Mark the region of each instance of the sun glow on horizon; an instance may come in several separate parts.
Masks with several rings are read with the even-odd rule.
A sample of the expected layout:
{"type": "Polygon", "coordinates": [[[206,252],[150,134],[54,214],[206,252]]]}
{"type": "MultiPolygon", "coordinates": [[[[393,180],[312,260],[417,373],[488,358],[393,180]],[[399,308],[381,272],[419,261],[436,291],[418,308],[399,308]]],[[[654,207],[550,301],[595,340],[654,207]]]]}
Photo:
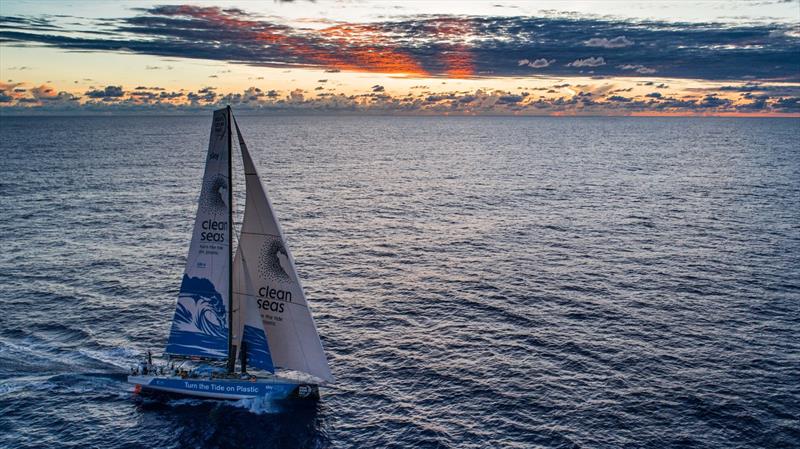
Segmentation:
{"type": "Polygon", "coordinates": [[[671,115],[782,116],[800,113],[800,27],[796,22],[707,25],[700,31],[684,23],[646,22],[582,13],[572,14],[544,11],[493,16],[494,10],[472,5],[455,13],[409,14],[405,7],[395,13],[370,6],[351,6],[351,20],[327,19],[300,5],[276,6],[285,16],[270,14],[268,8],[219,6],[207,1],[194,5],[161,6],[144,1],[139,8],[101,8],[81,18],[45,13],[36,16],[13,13],[1,19],[0,113],[84,111],[186,110],[215,107],[225,101],[248,109],[271,111],[471,115],[490,114],[527,115],[671,115]],[[711,64],[695,64],[690,59],[715,61],[711,64]]]}

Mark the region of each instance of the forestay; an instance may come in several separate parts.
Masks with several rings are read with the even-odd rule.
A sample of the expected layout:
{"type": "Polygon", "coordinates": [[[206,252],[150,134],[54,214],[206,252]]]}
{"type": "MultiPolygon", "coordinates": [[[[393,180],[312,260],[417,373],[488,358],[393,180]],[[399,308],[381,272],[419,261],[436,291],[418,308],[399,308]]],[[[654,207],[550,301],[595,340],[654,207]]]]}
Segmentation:
{"type": "MultiPolygon", "coordinates": [[[[243,311],[254,305],[260,314],[268,344],[268,352],[275,367],[294,370],[306,373],[328,382],[333,380],[313,318],[305,297],[292,257],[270,203],[235,119],[233,119],[241,149],[246,181],[246,205],[239,240],[239,248],[234,266],[234,301],[243,311]]],[[[241,319],[245,325],[244,335],[246,340],[248,318],[241,319]]]]}
{"type": "Polygon", "coordinates": [[[225,109],[214,112],[204,177],[189,252],[166,350],[167,354],[216,358],[227,358],[228,346],[228,323],[227,313],[230,257],[228,252],[231,239],[228,168],[230,159],[228,113],[225,109]]]}

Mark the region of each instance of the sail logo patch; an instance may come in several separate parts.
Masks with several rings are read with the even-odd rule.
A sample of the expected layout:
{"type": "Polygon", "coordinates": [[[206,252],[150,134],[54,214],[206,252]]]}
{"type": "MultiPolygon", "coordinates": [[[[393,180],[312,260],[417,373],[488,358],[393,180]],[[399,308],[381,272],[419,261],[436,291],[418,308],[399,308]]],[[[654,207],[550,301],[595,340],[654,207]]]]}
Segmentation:
{"type": "Polygon", "coordinates": [[[310,386],[306,385],[300,385],[297,390],[299,398],[305,398],[312,394],[312,389],[310,386]]]}
{"type": "Polygon", "coordinates": [[[166,352],[177,354],[205,356],[223,356],[227,348],[227,314],[223,298],[209,279],[197,277],[190,277],[184,273],[166,352]]]}
{"type": "Polygon", "coordinates": [[[263,280],[278,283],[292,283],[292,277],[287,273],[289,261],[288,253],[281,239],[277,238],[268,238],[264,243],[262,247],[259,259],[259,274],[263,280]]]}
{"type": "Polygon", "coordinates": [[[286,291],[265,286],[258,289],[259,298],[257,300],[257,304],[260,309],[267,310],[274,312],[283,313],[284,311],[284,301],[291,302],[292,300],[292,294],[290,291],[286,291]]]}
{"type": "Polygon", "coordinates": [[[180,330],[188,332],[205,334],[210,336],[223,337],[227,336],[226,310],[222,296],[208,279],[189,277],[185,275],[182,283],[173,325],[180,330]]]}
{"type": "Polygon", "coordinates": [[[213,133],[220,140],[225,137],[227,129],[227,113],[218,113],[214,115],[213,129],[213,133]]]}
{"type": "Polygon", "coordinates": [[[208,219],[210,220],[204,220],[201,224],[202,231],[200,234],[200,241],[211,241],[220,243],[225,242],[225,237],[228,225],[227,221],[217,221],[208,219]]]}
{"type": "Polygon", "coordinates": [[[208,179],[204,180],[199,201],[199,209],[205,213],[218,214],[227,213],[227,196],[228,184],[226,178],[219,174],[208,179]]]}

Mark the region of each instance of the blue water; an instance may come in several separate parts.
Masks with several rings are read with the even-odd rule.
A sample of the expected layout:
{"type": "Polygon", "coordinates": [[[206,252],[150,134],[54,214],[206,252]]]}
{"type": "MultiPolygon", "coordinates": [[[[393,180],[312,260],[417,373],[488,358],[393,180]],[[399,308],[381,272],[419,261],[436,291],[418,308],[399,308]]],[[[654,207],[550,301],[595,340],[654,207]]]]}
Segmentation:
{"type": "Polygon", "coordinates": [[[141,398],[124,381],[127,367],[143,350],[164,348],[187,251],[211,121],[209,117],[0,118],[0,214],[0,447],[229,447],[680,448],[799,447],[800,441],[800,121],[796,119],[552,118],[238,117],[295,255],[337,383],[313,408],[289,408],[272,404],[141,398]]]}

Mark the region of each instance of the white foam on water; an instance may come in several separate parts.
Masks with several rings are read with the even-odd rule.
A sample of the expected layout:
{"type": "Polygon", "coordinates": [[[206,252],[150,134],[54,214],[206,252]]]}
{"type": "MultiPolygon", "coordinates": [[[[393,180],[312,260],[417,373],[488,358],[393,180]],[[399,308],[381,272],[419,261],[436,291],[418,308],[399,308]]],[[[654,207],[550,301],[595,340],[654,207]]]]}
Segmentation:
{"type": "Polygon", "coordinates": [[[51,376],[27,376],[22,378],[8,379],[0,382],[0,397],[25,390],[30,391],[48,391],[58,387],[58,385],[50,380],[51,376]]]}
{"type": "Polygon", "coordinates": [[[36,349],[36,343],[29,340],[21,340],[21,344],[15,343],[5,340],[0,340],[0,355],[10,358],[15,358],[23,360],[28,360],[32,357],[38,360],[52,360],[54,356],[52,352],[40,349],[36,349]]]}
{"type": "Polygon", "coordinates": [[[88,349],[78,349],[78,352],[81,356],[120,368],[129,369],[131,365],[135,363],[136,357],[140,355],[140,352],[129,348],[113,348],[100,350],[88,349]]]}
{"type": "Polygon", "coordinates": [[[227,403],[227,405],[233,406],[233,407],[245,409],[252,413],[261,415],[262,414],[277,414],[282,412],[282,407],[274,401],[261,397],[256,397],[254,398],[247,398],[227,403]]]}
{"type": "Polygon", "coordinates": [[[200,399],[198,398],[182,398],[180,399],[171,399],[165,402],[166,404],[172,407],[187,406],[196,406],[201,405],[207,403],[213,403],[214,401],[200,399]]]}

